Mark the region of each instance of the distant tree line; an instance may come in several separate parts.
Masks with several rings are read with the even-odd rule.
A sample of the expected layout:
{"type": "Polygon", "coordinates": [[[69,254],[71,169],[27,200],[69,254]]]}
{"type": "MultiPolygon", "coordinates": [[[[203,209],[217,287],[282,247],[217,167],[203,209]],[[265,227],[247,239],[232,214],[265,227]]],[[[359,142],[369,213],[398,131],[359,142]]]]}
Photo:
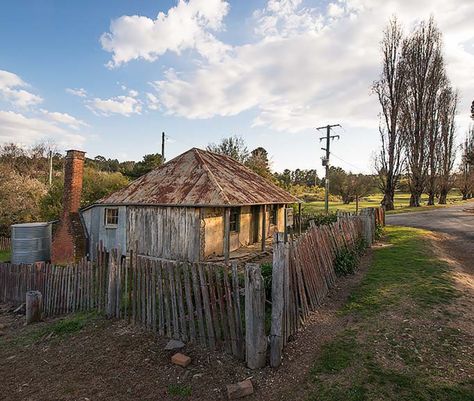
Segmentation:
{"type": "Polygon", "coordinates": [[[163,162],[162,155],[158,153],[150,154],[144,155],[142,160],[138,162],[132,161],[128,161],[120,162],[116,159],[108,159],[99,155],[92,159],[88,158],[86,160],[85,165],[99,171],[108,172],[118,172],[129,178],[134,179],[139,177],[160,166],[163,162]]]}
{"type": "MultiPolygon", "coordinates": [[[[50,221],[58,218],[62,209],[64,156],[58,150],[54,143],[43,142],[29,148],[22,147],[11,143],[0,146],[0,235],[8,235],[10,225],[21,222],[44,221],[50,221]],[[53,172],[52,177],[52,185],[49,184],[50,151],[52,155],[53,172]]],[[[92,158],[86,158],[85,163],[81,205],[86,206],[127,185],[130,181],[150,171],[163,163],[161,154],[147,154],[140,162],[128,161],[124,162],[99,156],[92,158]]]]}
{"type": "MultiPolygon", "coordinates": [[[[294,169],[296,170],[285,169],[282,173],[276,172],[272,173],[268,152],[262,147],[249,151],[244,139],[238,136],[224,138],[218,143],[213,143],[208,145],[207,149],[211,151],[229,156],[242,163],[257,173],[306,201],[324,200],[324,179],[319,178],[315,169],[294,169]]],[[[366,196],[377,191],[377,184],[374,176],[347,172],[341,168],[332,166],[329,172],[329,176],[331,184],[331,200],[341,200],[345,203],[353,202],[356,198],[366,196]]]]}
{"type": "Polygon", "coordinates": [[[382,61],[382,71],[380,77],[373,85],[373,92],[377,95],[381,108],[380,135],[382,145],[376,157],[375,165],[378,175],[380,188],[384,195],[382,203],[388,211],[394,209],[394,195],[402,175],[408,176],[410,195],[410,206],[420,206],[421,194],[427,192],[429,196],[427,204],[432,205],[437,197],[440,204],[446,203],[448,191],[455,185],[453,171],[456,151],[455,142],[456,125],[455,120],[458,104],[458,93],[452,86],[446,72],[442,42],[442,35],[432,17],[427,21],[422,21],[409,35],[405,35],[399,21],[394,17],[389,22],[384,32],[381,43],[382,61]]]}

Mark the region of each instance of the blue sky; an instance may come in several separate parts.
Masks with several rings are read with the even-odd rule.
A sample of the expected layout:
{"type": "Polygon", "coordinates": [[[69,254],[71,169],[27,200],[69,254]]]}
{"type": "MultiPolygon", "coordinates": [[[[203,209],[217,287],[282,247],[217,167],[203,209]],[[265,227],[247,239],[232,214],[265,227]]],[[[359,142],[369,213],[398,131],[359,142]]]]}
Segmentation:
{"type": "Polygon", "coordinates": [[[433,14],[444,34],[446,58],[451,79],[461,92],[459,131],[460,138],[468,124],[468,107],[474,92],[474,31],[472,25],[474,6],[470,0],[433,0],[386,2],[371,0],[306,1],[302,0],[234,1],[214,0],[164,1],[18,1],[2,2],[0,18],[0,143],[17,142],[28,146],[44,139],[53,140],[61,149],[78,148],[86,150],[89,156],[101,155],[126,160],[139,160],[144,153],[160,152],[160,132],[168,133],[167,157],[171,158],[193,146],[202,147],[234,134],[243,136],[251,149],[261,145],[268,150],[275,170],[317,167],[321,173],[319,134],[314,128],[329,123],[341,123],[344,128],[337,130],[342,139],[334,144],[334,164],[353,171],[371,172],[373,153],[378,147],[378,106],[369,86],[379,72],[379,41],[383,27],[393,12],[398,15],[408,30],[419,20],[433,14]]]}

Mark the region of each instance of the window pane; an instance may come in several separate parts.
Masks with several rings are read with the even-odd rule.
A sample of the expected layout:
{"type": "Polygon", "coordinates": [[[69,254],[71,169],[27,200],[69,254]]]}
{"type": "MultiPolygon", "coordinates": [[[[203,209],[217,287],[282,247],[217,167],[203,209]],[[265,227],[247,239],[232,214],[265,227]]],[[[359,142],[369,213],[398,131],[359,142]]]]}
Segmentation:
{"type": "Polygon", "coordinates": [[[118,209],[116,208],[106,208],[105,211],[105,224],[108,225],[117,225],[118,223],[118,209]]]}

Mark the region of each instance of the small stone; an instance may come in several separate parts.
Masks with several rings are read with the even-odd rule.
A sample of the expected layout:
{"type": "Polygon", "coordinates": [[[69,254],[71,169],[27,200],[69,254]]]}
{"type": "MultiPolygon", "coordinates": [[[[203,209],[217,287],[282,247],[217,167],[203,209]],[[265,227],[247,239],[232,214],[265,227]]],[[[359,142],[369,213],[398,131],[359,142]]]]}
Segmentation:
{"type": "Polygon", "coordinates": [[[249,395],[253,393],[254,391],[252,381],[247,379],[241,382],[234,384],[227,385],[227,390],[228,398],[231,399],[235,399],[244,397],[249,395]]]}
{"type": "Polygon", "coordinates": [[[182,367],[185,368],[191,363],[191,358],[181,353],[177,353],[172,356],[171,361],[172,363],[182,367]]]}
{"type": "Polygon", "coordinates": [[[198,374],[194,374],[192,377],[193,379],[197,379],[202,377],[205,375],[201,373],[197,373],[198,374]]]}
{"type": "Polygon", "coordinates": [[[178,340],[175,340],[173,339],[169,341],[164,349],[167,350],[171,350],[183,348],[185,345],[184,343],[178,340]]]}
{"type": "Polygon", "coordinates": [[[0,330],[2,330],[8,327],[7,326],[6,324],[1,324],[0,322],[0,330]]]}

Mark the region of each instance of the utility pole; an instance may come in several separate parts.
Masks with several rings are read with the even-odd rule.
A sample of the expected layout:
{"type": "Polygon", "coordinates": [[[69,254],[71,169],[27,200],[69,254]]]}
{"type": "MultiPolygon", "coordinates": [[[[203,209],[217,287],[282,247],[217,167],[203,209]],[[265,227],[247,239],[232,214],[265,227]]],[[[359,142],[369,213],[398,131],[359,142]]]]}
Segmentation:
{"type": "Polygon", "coordinates": [[[162,132],[162,148],[161,152],[162,158],[162,162],[165,163],[165,132],[162,132]]]}
{"type": "Polygon", "coordinates": [[[320,141],[326,139],[326,148],[320,148],[326,152],[326,156],[322,158],[322,165],[325,166],[325,211],[327,215],[329,212],[329,171],[330,163],[329,165],[330,151],[330,144],[331,140],[338,139],[341,137],[338,135],[331,135],[331,128],[336,127],[341,127],[341,124],[332,124],[334,125],[329,125],[316,128],[319,130],[326,129],[326,136],[320,137],[320,141]]]}

